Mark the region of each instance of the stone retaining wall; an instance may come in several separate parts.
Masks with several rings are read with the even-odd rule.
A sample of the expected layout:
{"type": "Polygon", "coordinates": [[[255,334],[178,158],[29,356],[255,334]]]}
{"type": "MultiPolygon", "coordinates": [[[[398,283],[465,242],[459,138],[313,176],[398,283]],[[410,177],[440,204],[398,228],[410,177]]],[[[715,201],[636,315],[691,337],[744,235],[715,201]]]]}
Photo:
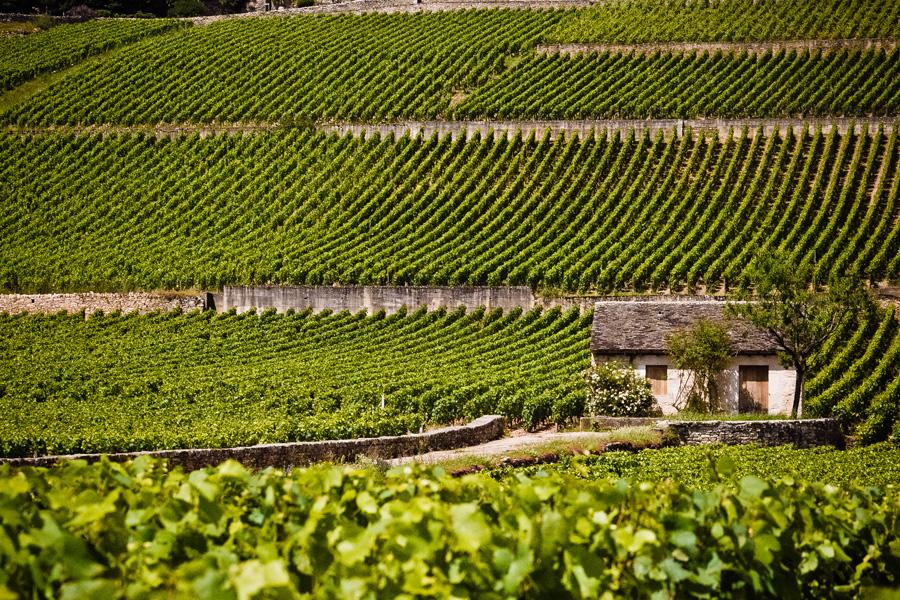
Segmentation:
{"type": "Polygon", "coordinates": [[[750,53],[758,55],[781,51],[819,51],[868,50],[877,49],[894,50],[898,45],[898,39],[879,39],[863,38],[861,39],[818,39],[796,40],[777,40],[746,42],[721,41],[717,42],[654,42],[629,44],[576,43],[538,44],[534,50],[539,54],[561,54],[571,56],[596,53],[610,53],[625,54],[634,53],[648,55],[661,52],[696,53],[750,53]]]}
{"type": "MultiPolygon", "coordinates": [[[[480,444],[502,437],[506,420],[501,416],[484,416],[464,426],[449,427],[418,434],[328,441],[283,443],[220,449],[184,449],[107,454],[110,460],[121,462],[145,455],[167,459],[169,467],[181,467],[187,471],[218,464],[229,459],[237,460],[248,467],[258,469],[273,467],[286,470],[293,467],[306,465],[321,461],[354,460],[357,456],[384,459],[415,455],[437,450],[445,450],[480,444]]],[[[5,462],[15,466],[51,466],[63,460],[83,459],[92,462],[99,460],[101,454],[78,454],[29,458],[0,458],[0,462],[5,462]]]]}
{"type": "Polygon", "coordinates": [[[757,420],[733,420],[688,421],[668,420],[657,417],[617,417],[593,416],[580,419],[580,427],[582,431],[599,430],[604,431],[627,427],[652,426],[673,433],[683,445],[713,444],[726,444],[730,445],[753,444],[768,446],[791,444],[801,448],[828,445],[844,448],[845,440],[836,419],[757,420]]]}
{"type": "Polygon", "coordinates": [[[845,441],[837,421],[833,419],[800,419],[796,420],[703,421],[670,421],[664,422],[668,430],[676,435],[682,444],[691,445],[720,443],[729,445],[752,444],[771,446],[790,444],[800,448],[828,445],[844,448],[845,441]]]}
{"type": "Polygon", "coordinates": [[[134,292],[130,293],[97,293],[89,292],[68,294],[0,294],[0,312],[15,314],[23,312],[32,313],[56,313],[62,311],[74,313],[84,310],[87,315],[100,310],[109,313],[114,311],[147,313],[159,310],[165,312],[180,308],[185,311],[205,308],[204,297],[194,295],[134,292]]]}

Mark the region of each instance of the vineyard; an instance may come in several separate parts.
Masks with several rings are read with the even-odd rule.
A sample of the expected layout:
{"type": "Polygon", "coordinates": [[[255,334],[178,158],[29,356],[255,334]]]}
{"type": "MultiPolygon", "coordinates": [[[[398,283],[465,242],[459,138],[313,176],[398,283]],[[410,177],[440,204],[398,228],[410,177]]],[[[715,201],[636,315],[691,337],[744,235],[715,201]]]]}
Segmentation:
{"type": "Polygon", "coordinates": [[[95,21],[52,28],[46,31],[25,36],[0,37],[0,90],[9,89],[40,74],[72,65],[89,56],[154,35],[184,26],[183,22],[171,20],[144,20],[124,19],[95,21]]]}
{"type": "Polygon", "coordinates": [[[811,130],[801,135],[765,136],[740,131],[721,139],[703,136],[636,137],[631,134],[557,139],[416,137],[338,137],[300,130],[230,136],[183,136],[170,140],[144,135],[6,135],[0,138],[0,184],[8,193],[0,227],[0,288],[9,291],[164,289],[254,283],[517,284],[573,290],[639,289],[740,283],[753,254],[769,247],[789,252],[795,261],[814,263],[820,276],[854,271],[875,281],[900,277],[900,220],[897,131],[841,134],[811,130]]]}
{"type": "MultiPolygon", "coordinates": [[[[143,457],[128,465],[72,463],[50,470],[0,468],[0,506],[4,506],[4,542],[0,547],[0,592],[31,591],[43,597],[182,597],[215,598],[289,597],[342,598],[384,597],[495,598],[526,597],[585,598],[609,597],[844,598],[875,586],[897,585],[899,496],[896,489],[854,486],[843,489],[792,479],[766,481],[756,476],[730,477],[728,464],[720,460],[721,484],[692,488],[670,482],[652,484],[579,480],[559,474],[510,477],[500,482],[478,475],[455,480],[439,470],[405,467],[382,473],[373,469],[328,467],[252,473],[234,461],[186,475],[143,457]]],[[[854,466],[853,458],[835,454],[823,456],[835,467],[854,466]]],[[[885,452],[883,465],[897,460],[896,450],[885,452]]]]}
{"type": "Polygon", "coordinates": [[[516,67],[503,72],[488,85],[478,87],[453,113],[462,117],[547,118],[627,118],[770,117],[800,115],[894,115],[900,111],[900,50],[886,51],[836,51],[828,53],[801,51],[731,54],[656,53],[650,56],[612,52],[594,53],[574,57],[563,55],[533,55],[525,57],[516,67]]]}
{"type": "Polygon", "coordinates": [[[896,37],[900,31],[900,2],[895,0],[795,0],[790,2],[747,0],[717,0],[702,2],[687,0],[639,0],[627,2],[608,2],[584,10],[572,12],[544,36],[549,42],[612,42],[635,43],[681,41],[751,41],[768,40],[885,38],[896,37]]]}
{"type": "MultiPolygon", "coordinates": [[[[615,0],[580,9],[464,10],[469,5],[423,1],[396,12],[183,20],[103,19],[0,39],[0,293],[156,291],[156,298],[220,290],[223,285],[527,285],[539,295],[679,293],[717,294],[753,288],[751,261],[776,252],[822,281],[849,274],[880,287],[900,281],[900,0],[615,0]],[[543,135],[489,131],[498,125],[543,135]]],[[[835,417],[848,437],[848,450],[706,446],[589,454],[572,447],[519,463],[499,458],[478,475],[360,460],[348,465],[254,472],[233,461],[187,473],[144,455],[126,463],[70,461],[46,470],[0,463],[0,599],[13,598],[631,598],[895,598],[900,588],[900,308],[872,304],[848,317],[809,360],[802,415],[835,417]]],[[[567,426],[583,413],[592,316],[573,310],[450,309],[375,314],[323,311],[0,314],[0,458],[246,445],[403,434],[492,414],[504,415],[511,427],[567,426]]],[[[673,440],[644,428],[640,434],[666,445],[673,440]]],[[[3,29],[35,32],[38,22],[3,29]]]]}
{"type": "MultiPolygon", "coordinates": [[[[264,121],[305,122],[312,120],[374,121],[432,118],[659,118],[773,116],[841,116],[896,115],[900,110],[900,49],[720,53],[660,52],[652,55],[604,53],[576,57],[538,54],[533,49],[556,27],[580,12],[519,10],[232,20],[186,29],[135,43],[87,69],[57,82],[0,115],[8,125],[198,123],[264,121]]],[[[898,28],[886,21],[889,32],[898,28]]]]}
{"type": "Polygon", "coordinates": [[[132,315],[12,316],[0,316],[0,413],[0,452],[4,456],[189,447],[226,447],[262,443],[400,434],[417,430],[426,421],[443,423],[497,412],[534,421],[549,417],[552,410],[582,401],[581,372],[587,363],[590,317],[557,310],[543,312],[421,311],[391,315],[309,314],[280,315],[168,313],[145,317],[132,315]]]}
{"type": "MultiPolygon", "coordinates": [[[[185,447],[222,447],[263,443],[397,434],[418,430],[423,423],[445,423],[490,414],[502,414],[527,426],[579,414],[585,398],[581,373],[587,365],[590,318],[573,311],[460,311],[420,311],[387,316],[341,313],[253,314],[169,313],[149,315],[0,316],[0,411],[7,416],[0,425],[0,455],[11,456],[80,452],[103,452],[185,447]]],[[[871,315],[859,329],[847,323],[839,338],[814,358],[806,415],[835,414],[867,443],[900,435],[900,327],[892,311],[871,315]]]]}

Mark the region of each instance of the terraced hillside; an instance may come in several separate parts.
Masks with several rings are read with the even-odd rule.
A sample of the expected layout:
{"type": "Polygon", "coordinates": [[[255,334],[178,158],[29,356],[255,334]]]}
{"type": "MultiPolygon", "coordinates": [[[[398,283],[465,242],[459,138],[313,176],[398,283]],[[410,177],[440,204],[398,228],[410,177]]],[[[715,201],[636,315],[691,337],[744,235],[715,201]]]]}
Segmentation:
{"type": "Polygon", "coordinates": [[[147,37],[189,25],[183,21],[171,20],[122,20],[93,21],[53,28],[46,31],[25,36],[0,37],[0,89],[10,89],[23,82],[43,73],[75,64],[87,57],[147,37]]]}
{"type": "MultiPolygon", "coordinates": [[[[579,10],[461,11],[230,19],[187,27],[147,24],[154,35],[136,41],[132,25],[88,24],[117,42],[89,44],[82,28],[63,26],[16,43],[36,50],[10,82],[92,58],[0,95],[0,183],[6,195],[0,225],[0,291],[13,292],[213,288],[226,284],[525,284],[548,291],[612,292],[705,287],[719,291],[746,282],[748,262],[759,251],[778,250],[814,267],[819,278],[851,272],[873,282],[900,278],[900,171],[895,118],[900,117],[900,2],[623,2],[579,10]],[[741,129],[717,135],[678,129],[650,136],[609,126],[590,135],[340,136],[323,133],[326,125],[498,119],[530,127],[534,119],[695,118],[697,122],[723,118],[858,119],[859,128],[741,129]],[[588,44],[575,54],[546,49],[551,43],[588,44]]],[[[521,398],[573,398],[585,360],[586,326],[578,317],[558,315],[522,339],[523,323],[550,317],[442,316],[425,337],[406,335],[432,316],[405,317],[386,328],[384,318],[301,316],[287,318],[109,317],[89,320],[7,318],[6,356],[45,356],[46,372],[30,360],[11,368],[2,398],[14,415],[5,452],[222,444],[397,431],[495,409],[529,418],[521,398]],[[341,363],[368,338],[394,370],[341,363]],[[210,398],[238,398],[220,431],[200,415],[210,398]],[[565,322],[549,371],[540,370],[543,334],[565,322]],[[212,346],[222,330],[234,339],[277,339],[294,322],[289,338],[262,350],[260,341],[212,346]],[[461,342],[455,323],[494,332],[471,348],[461,342]],[[428,369],[435,345],[457,344],[440,374],[428,369]],[[75,429],[42,426],[63,421],[67,410],[85,417],[75,429]],[[299,373],[286,387],[268,387],[270,373],[299,373]],[[126,415],[107,408],[111,397],[134,408],[126,415]],[[386,395],[387,413],[374,412],[381,389],[386,395]],[[248,419],[264,403],[272,418],[248,419]],[[197,351],[195,364],[171,357],[197,351]],[[528,353],[492,353],[505,344],[528,353]],[[142,372],[165,373],[147,384],[142,372]],[[181,407],[162,419],[169,401],[181,407]],[[115,433],[93,438],[100,425],[115,433]],[[116,331],[128,348],[102,332],[116,331]],[[115,372],[113,355],[128,368],[115,372]],[[397,361],[399,346],[411,362],[397,361]]],[[[897,322],[889,315],[872,317],[860,331],[851,324],[819,357],[809,391],[809,411],[837,415],[869,441],[897,431],[897,322]]]]}
{"type": "MultiPolygon", "coordinates": [[[[900,278],[900,156],[900,0],[616,0],[580,10],[527,10],[562,4],[551,0],[507,3],[522,10],[459,11],[460,2],[377,0],[296,10],[296,16],[152,23],[115,21],[65,26],[0,45],[0,138],[0,292],[214,288],[226,283],[405,284],[527,284],[546,292],[642,292],[654,288],[723,290],[747,282],[751,257],[774,249],[814,269],[816,279],[849,273],[879,284],[900,278]],[[546,137],[486,132],[501,119],[509,129],[556,132],[546,137]],[[645,123],[654,134],[637,134],[613,119],[666,119],[645,123]],[[474,135],[409,135],[407,128],[482,131],[474,135]],[[329,135],[327,127],[356,132],[382,127],[393,135],[329,135]],[[535,120],[584,119],[598,125],[591,135],[582,122],[539,123],[535,120]],[[755,118],[748,130],[717,119],[755,118]],[[316,15],[373,8],[380,14],[316,15]]],[[[836,598],[898,595],[897,443],[886,442],[848,451],[685,448],[573,458],[529,476],[516,470],[455,478],[440,469],[349,466],[251,472],[233,461],[187,473],[144,456],[127,463],[71,461],[48,470],[0,464],[0,597],[62,598],[457,597],[635,597],[836,598]]],[[[67,452],[234,445],[401,433],[493,412],[529,426],[580,414],[591,317],[575,311],[478,310],[365,314],[298,313],[0,314],[0,457],[67,452]]],[[[862,319],[849,318],[811,360],[805,416],[835,416],[861,443],[900,438],[900,324],[895,310],[870,306],[862,319]]]]}
{"type": "Polygon", "coordinates": [[[797,0],[790,2],[750,0],[714,0],[706,2],[637,0],[632,2],[611,2],[599,4],[587,10],[573,11],[544,36],[548,42],[622,42],[627,43],[737,41],[756,41],[806,39],[855,39],[896,37],[900,28],[900,4],[895,0],[797,0]]]}

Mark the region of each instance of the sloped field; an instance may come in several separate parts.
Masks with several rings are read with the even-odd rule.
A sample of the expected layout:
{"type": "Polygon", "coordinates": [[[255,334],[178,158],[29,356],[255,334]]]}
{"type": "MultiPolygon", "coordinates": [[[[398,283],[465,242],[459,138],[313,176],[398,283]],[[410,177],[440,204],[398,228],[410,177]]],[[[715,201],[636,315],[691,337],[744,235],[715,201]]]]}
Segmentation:
{"type": "Polygon", "coordinates": [[[0,153],[9,158],[0,173],[0,181],[8,192],[6,213],[0,220],[0,287],[8,291],[90,290],[210,287],[236,283],[387,284],[520,284],[570,290],[644,288],[739,282],[753,254],[768,247],[786,250],[798,261],[814,263],[820,275],[855,272],[874,280],[900,277],[900,220],[897,134],[823,134],[815,130],[799,136],[754,136],[740,132],[721,140],[699,136],[532,139],[341,138],[294,130],[273,134],[156,139],[148,136],[8,135],[0,139],[0,153]]]}
{"type": "MultiPolygon", "coordinates": [[[[0,410],[6,415],[0,426],[0,454],[7,456],[77,452],[103,452],[185,447],[213,447],[405,433],[426,422],[442,423],[496,413],[529,423],[566,414],[584,401],[581,373],[587,366],[590,317],[556,310],[542,312],[422,311],[392,315],[308,314],[186,314],[66,316],[0,316],[0,410]]],[[[900,327],[893,311],[872,315],[860,326],[847,322],[841,335],[815,356],[805,409],[809,416],[836,414],[848,429],[867,443],[900,434],[900,327]]]]}
{"type": "Polygon", "coordinates": [[[472,118],[567,118],[576,117],[625,118],[712,117],[817,115],[822,116],[894,115],[900,113],[900,49],[884,49],[721,54],[662,52],[653,55],[613,53],[578,57],[538,54],[534,48],[570,11],[468,11],[428,14],[297,17],[222,21],[139,42],[61,81],[0,116],[6,123],[22,125],[113,124],[332,119],[356,121],[435,117],[472,118]]]}
{"type": "Polygon", "coordinates": [[[0,456],[83,452],[102,452],[185,447],[226,447],[261,443],[389,435],[417,431],[424,421],[441,423],[499,412],[518,419],[539,410],[550,411],[554,403],[582,401],[581,371],[587,366],[590,317],[556,310],[543,312],[421,311],[391,315],[309,314],[275,315],[191,313],[187,314],[66,316],[0,316],[0,442],[0,456]]]}

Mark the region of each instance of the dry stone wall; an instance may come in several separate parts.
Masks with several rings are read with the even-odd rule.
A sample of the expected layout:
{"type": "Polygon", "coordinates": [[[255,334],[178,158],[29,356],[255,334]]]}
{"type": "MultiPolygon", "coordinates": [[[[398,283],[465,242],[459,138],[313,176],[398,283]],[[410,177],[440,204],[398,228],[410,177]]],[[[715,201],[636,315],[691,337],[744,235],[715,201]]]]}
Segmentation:
{"type": "MultiPolygon", "coordinates": [[[[418,434],[313,442],[300,442],[217,449],[186,449],[106,454],[111,461],[122,462],[146,455],[166,459],[170,468],[181,467],[187,471],[215,465],[230,459],[236,460],[250,468],[260,469],[270,467],[285,469],[325,461],[346,461],[365,456],[375,459],[386,459],[416,455],[438,450],[446,450],[485,443],[503,436],[506,420],[501,416],[484,416],[464,426],[449,427],[418,434]]],[[[15,466],[33,466],[48,467],[64,460],[82,459],[91,462],[99,460],[102,454],[79,454],[28,458],[9,458],[0,460],[15,466]]]]}
{"type": "Polygon", "coordinates": [[[97,293],[90,292],[67,294],[0,294],[0,312],[15,314],[23,312],[30,313],[56,313],[62,311],[76,313],[84,310],[87,315],[100,310],[106,313],[117,311],[147,313],[159,310],[165,312],[177,309],[186,311],[205,308],[205,301],[203,297],[194,295],[134,292],[130,293],[97,293]]]}
{"type": "Polygon", "coordinates": [[[768,446],[791,444],[799,448],[829,445],[843,448],[844,440],[838,422],[834,419],[802,419],[798,420],[707,421],[666,421],[667,429],[675,434],[682,444],[691,445],[722,443],[730,445],[749,444],[768,446]]]}
{"type": "Polygon", "coordinates": [[[652,426],[675,435],[681,444],[689,445],[710,444],[726,444],[730,445],[753,444],[768,446],[791,444],[801,448],[828,445],[844,448],[845,440],[838,423],[836,419],[758,420],[733,420],[688,421],[666,420],[655,417],[621,417],[593,416],[580,419],[580,427],[581,431],[598,430],[612,430],[625,427],[652,426]]]}

